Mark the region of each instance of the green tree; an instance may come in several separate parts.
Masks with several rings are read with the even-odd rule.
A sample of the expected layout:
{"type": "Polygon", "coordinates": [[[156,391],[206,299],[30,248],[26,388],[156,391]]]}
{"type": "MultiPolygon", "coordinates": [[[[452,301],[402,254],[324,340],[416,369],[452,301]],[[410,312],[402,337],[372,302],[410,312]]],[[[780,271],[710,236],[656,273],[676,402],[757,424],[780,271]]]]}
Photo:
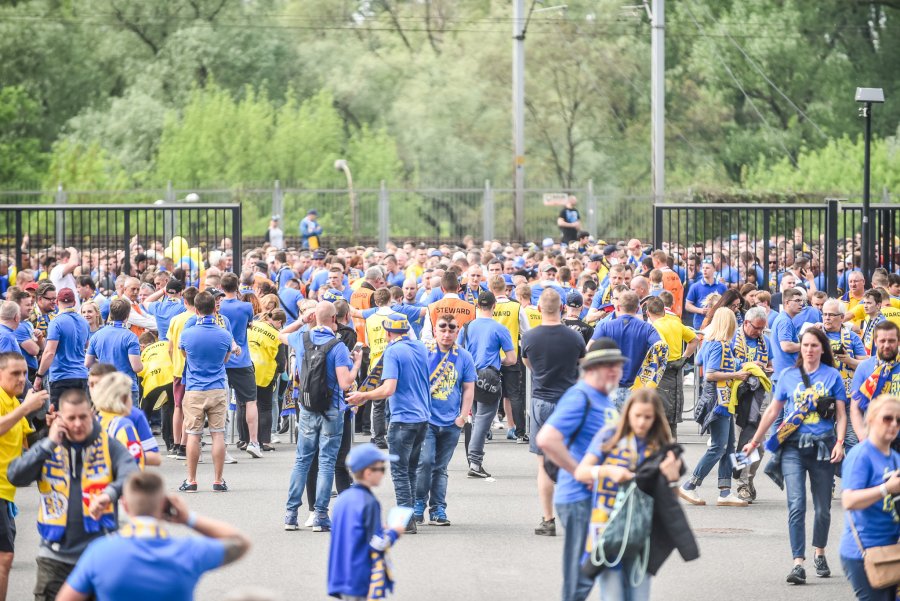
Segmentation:
{"type": "Polygon", "coordinates": [[[40,181],[47,161],[45,154],[41,152],[41,142],[34,125],[39,114],[38,104],[19,85],[9,87],[0,87],[0,182],[9,185],[32,183],[40,181]]]}

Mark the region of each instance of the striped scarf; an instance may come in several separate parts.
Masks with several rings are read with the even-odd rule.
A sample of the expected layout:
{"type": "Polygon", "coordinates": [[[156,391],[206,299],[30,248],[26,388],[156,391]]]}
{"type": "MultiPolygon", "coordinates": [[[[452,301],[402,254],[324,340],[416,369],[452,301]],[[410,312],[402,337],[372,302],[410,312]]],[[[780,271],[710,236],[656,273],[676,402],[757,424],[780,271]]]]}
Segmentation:
{"type": "MultiPolygon", "coordinates": [[[[374,364],[370,365],[368,374],[359,386],[358,390],[362,392],[368,392],[378,387],[381,383],[383,371],[383,364],[382,360],[385,354],[382,354],[376,361],[374,364]]],[[[411,339],[407,333],[406,334],[401,337],[389,343],[388,346],[392,345],[398,342],[411,339]]]]}
{"type": "Polygon", "coordinates": [[[389,593],[393,591],[393,587],[392,568],[386,551],[370,551],[370,557],[372,560],[372,566],[370,580],[370,587],[366,599],[370,601],[385,599],[389,593]]]}
{"type": "Polygon", "coordinates": [[[425,343],[429,354],[430,391],[432,398],[446,401],[457,381],[456,362],[459,354],[458,347],[455,343],[450,350],[443,354],[436,342],[432,340],[425,343]]]}
{"type": "Polygon", "coordinates": [[[885,316],[879,312],[877,316],[873,318],[867,318],[862,325],[863,329],[863,333],[862,338],[867,354],[872,355],[874,332],[875,327],[886,320],[885,316]]]}
{"type": "MultiPolygon", "coordinates": [[[[845,353],[852,355],[852,341],[849,330],[841,328],[839,340],[829,339],[831,348],[833,355],[836,355],[838,350],[842,347],[845,353]]],[[[840,371],[844,384],[848,400],[851,396],[851,388],[854,371],[841,361],[835,357],[834,362],[834,367],[840,371]]]]}
{"type": "Polygon", "coordinates": [[[668,359],[668,345],[661,340],[654,343],[648,350],[632,389],[645,388],[656,388],[661,380],[664,374],[668,359]]]}
{"type": "Polygon", "coordinates": [[[889,362],[878,359],[876,366],[872,374],[865,380],[860,388],[860,392],[863,398],[859,403],[859,407],[860,411],[865,412],[869,403],[881,393],[885,386],[891,379],[893,370],[898,364],[897,360],[889,362]]]}
{"type": "Polygon", "coordinates": [[[768,351],[766,342],[764,337],[760,336],[757,340],[757,345],[755,348],[748,345],[745,335],[742,328],[738,328],[734,339],[733,352],[734,358],[742,363],[760,360],[765,361],[768,356],[768,351]],[[756,359],[760,357],[763,359],[756,359]]]}

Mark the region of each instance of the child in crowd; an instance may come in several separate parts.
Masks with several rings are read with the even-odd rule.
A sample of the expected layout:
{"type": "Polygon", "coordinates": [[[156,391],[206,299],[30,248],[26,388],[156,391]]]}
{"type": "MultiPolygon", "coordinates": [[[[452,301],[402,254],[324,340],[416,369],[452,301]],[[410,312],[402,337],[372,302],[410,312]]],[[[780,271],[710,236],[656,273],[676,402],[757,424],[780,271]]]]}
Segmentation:
{"type": "Polygon", "coordinates": [[[395,528],[383,527],[380,504],[372,492],[384,478],[388,461],[396,461],[397,455],[388,455],[369,442],[353,448],[347,457],[346,463],[356,483],[339,495],[333,506],[331,538],[328,572],[328,592],[330,596],[339,597],[345,601],[361,601],[384,598],[393,588],[387,551],[405,531],[405,525],[395,528]]]}

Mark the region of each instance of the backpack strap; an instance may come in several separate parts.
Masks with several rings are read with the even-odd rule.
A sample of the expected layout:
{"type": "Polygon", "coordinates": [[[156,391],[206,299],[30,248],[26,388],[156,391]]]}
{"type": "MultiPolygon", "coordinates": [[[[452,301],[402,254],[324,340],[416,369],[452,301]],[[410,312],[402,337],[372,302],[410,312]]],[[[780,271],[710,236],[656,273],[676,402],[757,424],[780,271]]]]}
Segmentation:
{"type": "Polygon", "coordinates": [[[581,420],[578,426],[569,439],[567,447],[571,445],[580,433],[585,425],[590,412],[591,404],[590,400],[587,394],[582,391],[583,396],[585,401],[584,409],[581,420]]]}
{"type": "Polygon", "coordinates": [[[281,306],[285,311],[290,318],[295,321],[298,319],[298,314],[296,308],[292,311],[284,301],[281,296],[279,290],[276,294],[277,297],[281,306]]]}

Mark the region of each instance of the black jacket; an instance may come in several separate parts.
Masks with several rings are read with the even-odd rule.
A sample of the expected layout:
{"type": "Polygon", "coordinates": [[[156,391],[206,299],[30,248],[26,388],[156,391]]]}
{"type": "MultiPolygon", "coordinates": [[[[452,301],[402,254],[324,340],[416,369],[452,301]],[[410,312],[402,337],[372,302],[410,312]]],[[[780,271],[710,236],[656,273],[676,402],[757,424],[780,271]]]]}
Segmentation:
{"type": "MultiPolygon", "coordinates": [[[[650,545],[650,551],[647,571],[654,576],[675,548],[686,562],[699,558],[699,549],[681,505],[669,483],[659,470],[660,464],[669,450],[676,450],[676,455],[681,455],[682,448],[676,444],[665,448],[647,459],[637,469],[635,478],[638,488],[654,498],[653,518],[650,545]]],[[[682,474],[686,471],[682,465],[682,474]]]]}

